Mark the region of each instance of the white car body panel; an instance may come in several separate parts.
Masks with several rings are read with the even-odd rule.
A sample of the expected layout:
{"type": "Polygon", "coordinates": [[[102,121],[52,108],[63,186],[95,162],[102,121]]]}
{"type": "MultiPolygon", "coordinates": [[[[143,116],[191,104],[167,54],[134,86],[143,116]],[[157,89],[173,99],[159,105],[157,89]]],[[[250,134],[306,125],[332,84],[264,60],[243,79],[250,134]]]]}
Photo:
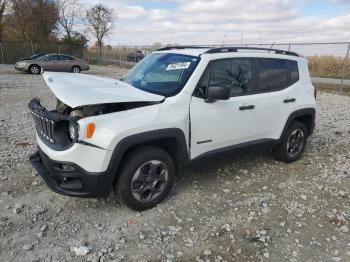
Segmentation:
{"type": "Polygon", "coordinates": [[[138,108],[131,110],[84,118],[79,121],[80,130],[79,139],[109,150],[113,150],[121,139],[132,135],[154,130],[169,128],[177,128],[183,131],[188,142],[189,126],[189,115],[188,106],[190,98],[184,100],[182,96],[175,96],[167,99],[162,103],[138,108]],[[95,130],[94,135],[91,139],[85,137],[87,123],[95,123],[95,130]]]}
{"type": "Polygon", "coordinates": [[[104,77],[100,77],[86,74],[78,74],[49,72],[44,72],[43,77],[47,85],[57,98],[65,104],[73,108],[80,106],[87,105],[101,104],[125,102],[155,102],[162,101],[165,97],[146,92],[133,87],[128,84],[118,80],[104,77]]]}
{"type": "Polygon", "coordinates": [[[246,96],[244,97],[232,97],[228,100],[217,101],[213,103],[206,103],[203,99],[199,98],[193,97],[191,103],[191,125],[192,129],[191,142],[192,147],[191,154],[191,158],[194,158],[209,151],[245,142],[251,140],[252,133],[253,121],[255,114],[255,110],[239,111],[239,107],[250,103],[250,98],[246,96]]]}
{"type": "Polygon", "coordinates": [[[111,151],[95,147],[84,145],[79,143],[75,143],[72,147],[64,151],[57,151],[52,149],[45,144],[36,133],[36,139],[41,150],[48,156],[53,160],[57,161],[74,163],[83,168],[85,171],[90,172],[98,173],[106,171],[111,157],[113,152],[111,151]]]}

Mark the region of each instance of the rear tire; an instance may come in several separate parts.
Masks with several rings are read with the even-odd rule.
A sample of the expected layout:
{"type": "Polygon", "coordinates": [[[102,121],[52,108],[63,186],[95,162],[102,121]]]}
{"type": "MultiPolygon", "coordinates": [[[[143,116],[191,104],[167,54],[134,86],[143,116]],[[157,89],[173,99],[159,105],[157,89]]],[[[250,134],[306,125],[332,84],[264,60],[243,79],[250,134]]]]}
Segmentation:
{"type": "Polygon", "coordinates": [[[33,74],[40,74],[41,70],[41,68],[37,65],[31,65],[28,69],[28,73],[33,74]]]}
{"type": "Polygon", "coordinates": [[[71,72],[76,73],[80,73],[81,72],[81,68],[78,66],[73,66],[71,70],[71,72]]]}
{"type": "Polygon", "coordinates": [[[306,126],[302,123],[298,121],[294,121],[290,126],[282,139],[281,144],[272,151],[273,155],[276,160],[286,163],[290,163],[294,162],[298,160],[302,154],[305,148],[307,140],[307,134],[308,134],[306,126]]]}
{"type": "Polygon", "coordinates": [[[123,162],[117,185],[116,185],[118,193],[124,203],[133,210],[140,211],[153,207],[162,201],[170,192],[173,186],[175,174],[175,169],[173,161],[169,154],[162,149],[154,146],[142,146],[129,152],[123,162]]]}

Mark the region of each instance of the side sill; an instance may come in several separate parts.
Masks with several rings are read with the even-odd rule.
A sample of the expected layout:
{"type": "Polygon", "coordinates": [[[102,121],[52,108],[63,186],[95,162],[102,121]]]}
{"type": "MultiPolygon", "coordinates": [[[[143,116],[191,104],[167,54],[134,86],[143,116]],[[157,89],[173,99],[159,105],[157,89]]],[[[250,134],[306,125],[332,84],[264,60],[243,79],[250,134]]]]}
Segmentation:
{"type": "Polygon", "coordinates": [[[245,154],[254,151],[252,152],[266,151],[271,149],[279,144],[279,140],[269,139],[258,139],[260,140],[256,140],[239,144],[226,147],[213,150],[202,154],[196,157],[190,161],[190,165],[200,163],[203,161],[218,160],[219,158],[231,155],[245,154]]]}

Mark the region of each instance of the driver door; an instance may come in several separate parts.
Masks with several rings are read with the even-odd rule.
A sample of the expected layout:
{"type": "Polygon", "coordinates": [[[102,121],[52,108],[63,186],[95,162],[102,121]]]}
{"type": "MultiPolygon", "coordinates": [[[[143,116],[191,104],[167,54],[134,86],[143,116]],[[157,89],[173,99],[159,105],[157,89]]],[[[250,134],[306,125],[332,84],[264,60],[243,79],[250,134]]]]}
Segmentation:
{"type": "Polygon", "coordinates": [[[191,160],[205,153],[212,151],[218,151],[228,147],[244,143],[250,141],[252,138],[253,123],[255,115],[253,96],[249,95],[253,84],[253,78],[252,61],[248,58],[234,58],[230,59],[224,59],[211,61],[198,84],[191,101],[190,108],[191,130],[191,160]],[[218,86],[219,84],[231,87],[231,96],[229,100],[219,100],[212,102],[205,101],[207,86],[218,86]]]}

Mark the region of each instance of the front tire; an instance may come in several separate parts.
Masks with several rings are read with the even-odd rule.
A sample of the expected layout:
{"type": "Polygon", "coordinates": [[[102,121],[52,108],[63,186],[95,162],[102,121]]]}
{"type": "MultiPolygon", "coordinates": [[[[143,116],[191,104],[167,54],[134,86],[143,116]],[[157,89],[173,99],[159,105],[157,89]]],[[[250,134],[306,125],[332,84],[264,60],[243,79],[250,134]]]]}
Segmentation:
{"type": "Polygon", "coordinates": [[[173,160],[167,152],[160,148],[152,146],[142,146],[144,147],[137,148],[128,153],[121,168],[117,188],[118,193],[124,203],[133,210],[140,211],[153,207],[159,203],[168,195],[172,188],[175,175],[175,170],[173,160]]]}
{"type": "Polygon", "coordinates": [[[33,74],[40,74],[41,69],[40,68],[38,65],[31,65],[28,70],[28,73],[33,74]]]}
{"type": "Polygon", "coordinates": [[[81,68],[78,66],[73,66],[71,70],[71,72],[76,73],[80,73],[81,72],[81,68]]]}
{"type": "Polygon", "coordinates": [[[294,162],[298,160],[302,154],[305,148],[307,140],[307,134],[308,134],[306,126],[302,123],[298,121],[294,121],[290,126],[282,139],[281,143],[278,147],[273,150],[273,154],[275,159],[286,163],[290,163],[294,162]]]}

